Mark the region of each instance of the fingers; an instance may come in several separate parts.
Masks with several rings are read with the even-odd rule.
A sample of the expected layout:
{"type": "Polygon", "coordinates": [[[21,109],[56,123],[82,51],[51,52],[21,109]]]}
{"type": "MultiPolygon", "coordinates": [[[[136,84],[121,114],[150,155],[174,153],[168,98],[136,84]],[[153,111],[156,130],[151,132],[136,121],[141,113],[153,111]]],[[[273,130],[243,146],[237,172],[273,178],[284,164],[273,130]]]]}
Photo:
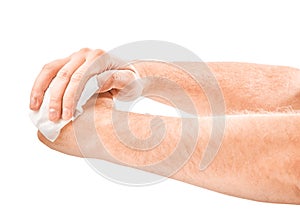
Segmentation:
{"type": "Polygon", "coordinates": [[[44,94],[50,83],[60,69],[69,61],[69,57],[63,59],[57,60],[45,65],[36,79],[32,88],[30,99],[30,109],[35,110],[39,110],[43,100],[44,94]]]}
{"type": "Polygon", "coordinates": [[[91,77],[92,73],[90,73],[89,69],[93,63],[93,61],[85,61],[74,73],[71,77],[67,87],[64,93],[62,105],[63,107],[62,113],[62,117],[65,121],[66,120],[70,119],[73,115],[78,100],[87,81],[89,77],[91,77]]]}
{"type": "Polygon", "coordinates": [[[96,74],[100,72],[103,67],[94,62],[102,55],[105,54],[103,50],[98,49],[92,51],[88,54],[87,54],[85,62],[73,73],[68,83],[68,85],[64,93],[62,104],[63,109],[62,110],[62,117],[65,121],[69,119],[73,116],[78,99],[79,99],[86,82],[91,76],[96,74]]]}
{"type": "Polygon", "coordinates": [[[85,62],[85,57],[75,56],[66,64],[59,70],[54,80],[50,89],[50,93],[49,112],[49,120],[54,121],[58,121],[60,118],[62,114],[62,104],[63,96],[71,77],[74,72],[85,62]]]}
{"type": "Polygon", "coordinates": [[[83,89],[85,83],[92,74],[92,70],[90,70],[92,64],[95,59],[105,52],[101,50],[92,50],[85,48],[75,53],[71,57],[71,61],[62,68],[58,73],[53,83],[49,108],[49,120],[54,121],[58,121],[61,117],[65,120],[70,119],[73,115],[76,103],[83,89]]]}
{"type": "Polygon", "coordinates": [[[57,60],[44,66],[37,78],[32,89],[30,107],[33,110],[38,110],[42,103],[45,91],[50,87],[49,119],[52,121],[58,121],[61,117],[65,120],[70,119],[73,115],[77,102],[88,79],[92,76],[105,71],[107,71],[98,76],[99,87],[101,87],[100,92],[106,92],[115,89],[123,89],[128,84],[134,80],[135,76],[133,71],[129,69],[121,70],[109,70],[112,69],[122,69],[118,64],[124,64],[124,62],[112,57],[101,50],[91,50],[86,48],[79,51],[64,59],[57,60]]]}

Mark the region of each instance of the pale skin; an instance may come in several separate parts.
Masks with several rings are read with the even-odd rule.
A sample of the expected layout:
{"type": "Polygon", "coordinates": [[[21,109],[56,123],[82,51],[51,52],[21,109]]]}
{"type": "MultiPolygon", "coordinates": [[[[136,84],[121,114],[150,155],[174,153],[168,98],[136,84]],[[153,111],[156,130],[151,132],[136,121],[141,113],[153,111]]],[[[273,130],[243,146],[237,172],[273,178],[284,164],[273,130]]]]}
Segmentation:
{"type": "MultiPolygon", "coordinates": [[[[300,108],[300,71],[296,68],[240,63],[206,63],[215,75],[223,94],[226,107],[226,126],[221,147],[216,157],[206,170],[200,171],[199,167],[200,161],[209,139],[212,124],[209,103],[203,91],[187,73],[175,66],[156,62],[142,62],[134,65],[141,77],[150,76],[161,76],[175,82],[185,90],[195,105],[198,115],[199,130],[200,133],[195,151],[185,165],[169,177],[222,193],[244,198],[268,202],[300,204],[300,116],[297,112],[300,108]]],[[[155,149],[147,151],[133,150],[121,143],[114,130],[111,116],[113,103],[112,98],[125,84],[131,81],[129,77],[119,81],[122,75],[128,76],[132,70],[123,71],[109,76],[108,81],[101,90],[102,93],[97,96],[95,108],[90,104],[86,105],[85,113],[75,121],[81,125],[89,125],[86,117],[95,112],[94,123],[99,137],[107,150],[115,159],[108,155],[97,145],[89,142],[90,146],[88,150],[82,150],[78,144],[73,129],[75,123],[70,123],[62,131],[58,139],[52,143],[39,133],[39,139],[49,147],[64,153],[81,157],[91,157],[121,163],[143,169],[145,165],[156,162],[172,152],[179,137],[186,137],[185,150],[189,149],[189,138],[192,133],[192,128],[182,136],[180,130],[181,122],[180,118],[170,117],[161,117],[166,127],[166,133],[164,139],[155,149]]],[[[68,68],[68,79],[76,74],[76,69],[80,68],[80,63],[70,63],[70,57],[51,64],[47,65],[35,82],[31,96],[31,109],[38,110],[42,100],[43,92],[49,85],[53,77],[57,87],[61,93],[53,100],[57,110],[56,120],[61,117],[68,118],[71,113],[64,115],[64,110],[72,108],[76,102],[72,97],[77,90],[75,81],[60,83],[60,72],[63,66],[68,68]],[[64,108],[68,105],[72,107],[64,108]]],[[[130,113],[129,118],[130,131],[140,138],[145,138],[152,134],[148,123],[155,117],[148,115],[130,113]]],[[[85,49],[73,54],[77,61],[89,61],[82,58],[90,58],[94,59],[104,52],[85,49]]],[[[165,168],[148,170],[166,176],[165,168]]],[[[180,63],[181,66],[198,67],[191,63],[180,63]]],[[[153,97],[153,99],[166,103],[160,99],[153,97]]],[[[119,122],[128,122],[120,118],[119,122]]],[[[120,112],[120,117],[124,112],[120,112]]]]}

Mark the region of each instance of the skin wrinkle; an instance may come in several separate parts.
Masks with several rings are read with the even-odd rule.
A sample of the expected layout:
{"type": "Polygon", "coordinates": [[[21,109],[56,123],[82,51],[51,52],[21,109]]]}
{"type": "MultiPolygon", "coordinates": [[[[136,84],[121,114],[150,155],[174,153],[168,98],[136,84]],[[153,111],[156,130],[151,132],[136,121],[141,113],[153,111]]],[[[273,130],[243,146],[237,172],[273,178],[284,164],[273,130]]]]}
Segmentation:
{"type": "MultiPolygon", "coordinates": [[[[300,196],[299,185],[300,179],[299,172],[300,142],[299,138],[300,114],[299,90],[300,82],[298,69],[285,67],[237,63],[207,63],[215,75],[222,89],[226,105],[226,126],[221,147],[217,156],[210,166],[204,171],[199,171],[199,165],[204,149],[207,145],[211,131],[212,119],[206,96],[201,89],[197,86],[192,78],[171,66],[148,62],[134,65],[141,76],[158,76],[162,75],[174,81],[183,88],[192,99],[195,105],[199,116],[198,120],[200,136],[196,149],[186,164],[170,177],[215,191],[239,197],[261,201],[300,204],[300,196]],[[286,88],[288,82],[290,89],[286,88]]],[[[161,159],[172,152],[180,135],[180,119],[172,117],[160,117],[167,127],[166,136],[161,144],[153,150],[145,152],[131,150],[118,141],[111,128],[111,103],[109,99],[98,97],[95,113],[95,123],[98,134],[112,154],[124,160],[132,165],[146,165],[161,159]]],[[[56,142],[52,143],[39,134],[40,140],[50,147],[73,155],[82,156],[76,142],[72,122],[64,129],[56,142]]],[[[138,114],[130,114],[129,122],[130,128],[139,137],[146,137],[151,134],[149,127],[150,120],[155,116],[138,114]]],[[[106,160],[111,160],[98,154],[96,150],[90,150],[89,156],[106,160]]],[[[84,122],[84,117],[91,109],[85,108],[86,112],[75,121],[84,122]]],[[[168,171],[158,169],[150,169],[155,173],[163,174],[168,171]]],[[[189,146],[189,133],[186,133],[185,147],[189,146]]],[[[155,126],[154,131],[161,126],[155,126]]],[[[167,170],[171,166],[165,166],[167,170]]]]}

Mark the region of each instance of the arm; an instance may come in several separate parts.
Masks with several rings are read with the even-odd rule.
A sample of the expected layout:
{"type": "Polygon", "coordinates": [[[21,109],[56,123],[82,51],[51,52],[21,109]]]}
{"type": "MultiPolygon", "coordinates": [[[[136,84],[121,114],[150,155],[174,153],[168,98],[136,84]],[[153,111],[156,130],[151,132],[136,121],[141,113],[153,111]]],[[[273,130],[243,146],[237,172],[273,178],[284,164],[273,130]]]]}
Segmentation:
{"type": "MultiPolygon", "coordinates": [[[[241,114],[247,112],[253,112],[257,113],[264,112],[277,112],[289,110],[300,110],[300,70],[295,68],[280,66],[230,62],[214,62],[204,63],[180,62],[174,63],[181,68],[168,64],[157,62],[138,62],[134,64],[141,77],[154,76],[158,77],[162,76],[177,83],[181,88],[185,90],[195,104],[199,114],[204,115],[211,114],[209,101],[203,90],[195,80],[184,69],[191,71],[195,74],[199,75],[200,82],[205,83],[210,81],[209,75],[214,75],[222,91],[226,108],[225,114],[241,114]],[[212,73],[205,74],[209,71],[212,73]]],[[[157,98],[152,99],[164,102],[157,98]]]]}
{"type": "MultiPolygon", "coordinates": [[[[293,109],[299,109],[299,70],[292,68],[251,64],[231,63],[207,63],[210,68],[216,76],[224,95],[227,114],[252,113],[252,115],[228,116],[225,134],[221,149],[213,163],[204,171],[199,171],[199,164],[211,130],[211,117],[202,117],[210,113],[208,104],[204,94],[186,72],[176,68],[150,63],[140,63],[135,65],[141,76],[162,76],[174,81],[186,91],[196,105],[198,112],[202,116],[198,120],[201,134],[195,151],[184,167],[170,176],[179,180],[228,194],[256,200],[276,202],[299,203],[299,140],[299,132],[296,128],[299,124],[299,114],[293,113],[293,109]],[[288,106],[284,113],[271,113],[281,109],[288,106]],[[260,117],[259,112],[267,113],[260,117]]],[[[113,133],[111,126],[111,96],[108,92],[108,97],[100,97],[97,102],[95,123],[99,136],[107,148],[118,157],[118,154],[123,154],[121,161],[125,161],[129,165],[138,165],[139,169],[143,163],[150,163],[167,156],[174,147],[174,143],[180,137],[186,140],[184,150],[190,149],[188,138],[193,134],[193,128],[182,135],[179,131],[181,120],[168,117],[161,117],[167,127],[167,133],[161,145],[147,153],[130,149],[123,145],[113,133]]],[[[48,142],[43,136],[39,135],[40,140],[53,149],[72,155],[98,158],[113,161],[94,143],[87,131],[86,144],[89,149],[85,150],[80,149],[73,131],[74,124],[79,123],[87,127],[92,123],[85,123],[92,109],[87,108],[86,113],[73,123],[64,128],[58,140],[53,143],[48,142]]],[[[131,130],[143,139],[151,133],[148,123],[154,117],[147,115],[130,114],[131,130]]],[[[149,171],[164,175],[164,168],[149,171]]],[[[182,66],[195,66],[190,63],[183,63],[182,66]]],[[[158,124],[152,131],[160,129],[158,124]]],[[[120,123],[128,120],[120,119],[120,123]]]]}
{"type": "MultiPolygon", "coordinates": [[[[201,156],[208,141],[211,128],[211,119],[206,117],[199,118],[200,133],[196,149],[186,164],[174,174],[169,177],[223,193],[245,198],[269,202],[292,203],[300,204],[300,171],[299,167],[300,147],[299,135],[300,115],[286,115],[282,114],[263,116],[256,115],[238,116],[228,116],[223,142],[219,152],[212,164],[204,171],[199,170],[201,156]]],[[[108,151],[122,163],[144,169],[143,165],[153,163],[168,156],[173,150],[179,138],[184,138],[186,147],[180,148],[184,151],[189,150],[189,137],[193,132],[180,133],[180,119],[169,117],[161,117],[166,127],[166,133],[163,142],[153,149],[146,152],[130,149],[120,142],[115,133],[111,121],[111,102],[109,98],[99,97],[95,109],[95,124],[98,135],[108,151]]],[[[80,149],[73,131],[74,123],[67,126],[62,132],[57,141],[51,143],[39,134],[40,140],[50,147],[59,151],[73,155],[91,157],[115,162],[100,149],[99,145],[91,143],[89,139],[89,148],[85,149],[80,149]]],[[[133,134],[140,138],[145,138],[151,134],[149,123],[153,116],[131,113],[129,120],[120,119],[115,121],[124,123],[128,121],[133,134]]],[[[75,121],[84,126],[88,126],[87,119],[94,111],[91,107],[87,107],[85,114],[75,121]]],[[[164,175],[169,166],[158,169],[152,169],[151,172],[164,175]]],[[[158,131],[161,126],[156,126],[152,131],[158,131]]],[[[92,136],[87,129],[86,135],[92,136]]]]}

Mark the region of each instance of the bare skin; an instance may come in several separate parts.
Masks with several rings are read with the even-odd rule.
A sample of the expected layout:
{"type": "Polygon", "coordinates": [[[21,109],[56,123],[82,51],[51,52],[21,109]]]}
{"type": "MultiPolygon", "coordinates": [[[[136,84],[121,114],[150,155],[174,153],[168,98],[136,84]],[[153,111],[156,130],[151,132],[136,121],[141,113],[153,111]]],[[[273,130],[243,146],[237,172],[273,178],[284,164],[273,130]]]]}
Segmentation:
{"type": "MultiPolygon", "coordinates": [[[[179,180],[230,195],[261,201],[271,202],[300,204],[300,142],[299,137],[300,115],[295,111],[300,109],[300,71],[294,68],[240,63],[206,63],[216,77],[222,90],[226,107],[226,126],[221,147],[218,154],[210,166],[203,171],[199,170],[200,161],[209,139],[212,125],[210,107],[207,99],[202,90],[189,75],[182,70],[162,63],[144,62],[134,65],[141,76],[153,76],[160,75],[174,81],[184,89],[193,101],[197,109],[200,135],[194,152],[186,164],[175,173],[166,176],[179,180]]],[[[113,89],[99,95],[96,100],[95,109],[91,104],[87,104],[85,113],[75,121],[80,125],[87,126],[91,124],[88,118],[95,114],[94,122],[97,131],[97,135],[112,156],[108,156],[100,146],[87,139],[89,146],[86,150],[82,148],[83,141],[78,145],[74,131],[74,122],[67,125],[54,143],[49,142],[39,133],[39,139],[49,147],[64,153],[81,157],[91,157],[116,162],[116,161],[160,174],[166,175],[167,168],[153,169],[148,170],[145,165],[156,162],[172,152],[178,139],[183,137],[186,141],[183,151],[189,151],[189,141],[194,129],[190,129],[182,135],[180,128],[182,119],[168,117],[161,117],[166,127],[166,134],[163,141],[155,149],[147,151],[133,150],[121,143],[115,133],[111,117],[113,103],[112,98],[116,90],[113,89]]],[[[154,117],[150,115],[132,114],[128,117],[131,132],[140,138],[146,138],[151,135],[149,123],[154,117]]],[[[194,66],[191,62],[180,66],[194,66]]],[[[158,130],[161,126],[155,126],[152,131],[158,130]]],[[[90,134],[88,129],[82,135],[90,134]]],[[[128,122],[120,118],[118,122],[128,122]]],[[[125,112],[117,112],[120,116],[125,112]]]]}

